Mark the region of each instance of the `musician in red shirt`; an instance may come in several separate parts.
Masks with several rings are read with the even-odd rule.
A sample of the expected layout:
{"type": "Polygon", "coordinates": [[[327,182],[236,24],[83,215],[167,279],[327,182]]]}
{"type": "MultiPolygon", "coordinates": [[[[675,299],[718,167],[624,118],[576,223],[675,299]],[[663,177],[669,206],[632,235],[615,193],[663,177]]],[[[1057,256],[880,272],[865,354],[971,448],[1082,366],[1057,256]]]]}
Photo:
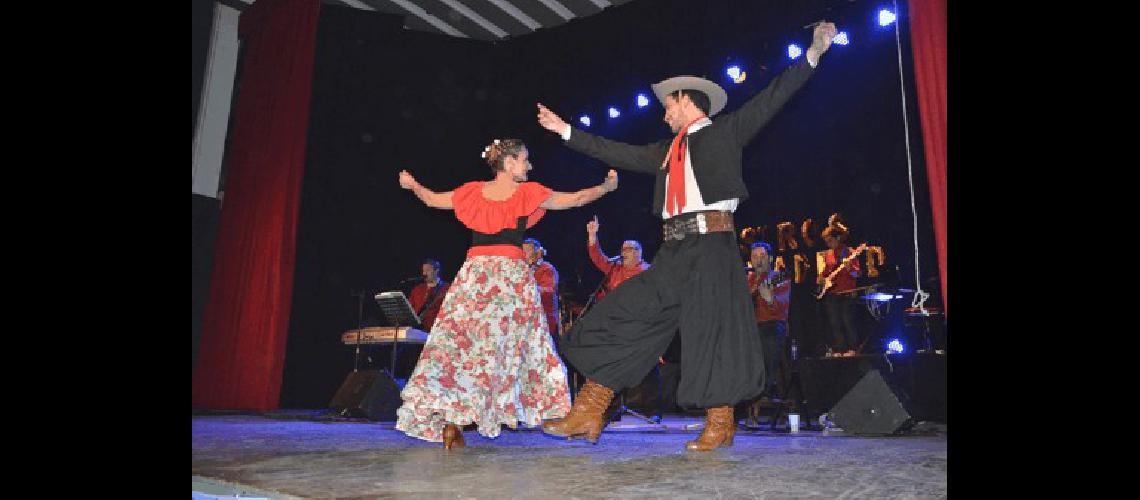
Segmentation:
{"type": "Polygon", "coordinates": [[[550,334],[560,337],[562,332],[560,323],[557,291],[558,285],[558,274],[556,268],[550,263],[544,260],[546,251],[539,241],[533,238],[527,238],[523,243],[522,247],[526,261],[530,265],[539,289],[542,304],[549,326],[550,334]]]}
{"type": "Polygon", "coordinates": [[[772,248],[767,242],[756,242],[751,245],[751,260],[752,268],[748,275],[748,283],[755,305],[755,316],[763,346],[767,385],[770,393],[777,380],[776,373],[787,339],[787,325],[790,302],[791,282],[784,274],[772,270],[772,248]]]}
{"type": "MultiPolygon", "coordinates": [[[[857,354],[858,336],[855,324],[855,300],[851,292],[856,286],[855,280],[860,274],[860,267],[857,259],[852,259],[833,279],[833,285],[823,298],[824,311],[829,323],[833,338],[832,353],[839,356],[853,356],[857,354]]],[[[822,232],[823,239],[828,248],[824,255],[825,267],[817,275],[817,283],[823,285],[827,277],[854,251],[846,245],[848,231],[845,225],[836,221],[822,232]]]]}
{"type": "Polygon", "coordinates": [[[606,274],[606,280],[604,286],[599,291],[595,300],[600,301],[606,293],[615,289],[623,282],[648,269],[650,265],[642,260],[642,248],[639,242],[632,240],[623,241],[620,257],[608,258],[601,249],[597,236],[600,225],[595,215],[593,220],[587,223],[588,243],[588,252],[591,260],[598,269],[606,274]]]}
{"type": "Polygon", "coordinates": [[[437,260],[429,258],[423,261],[421,267],[421,273],[424,281],[413,288],[410,294],[409,300],[413,309],[421,319],[423,330],[429,332],[438,314],[440,306],[447,291],[449,284],[440,277],[440,264],[437,260]]]}

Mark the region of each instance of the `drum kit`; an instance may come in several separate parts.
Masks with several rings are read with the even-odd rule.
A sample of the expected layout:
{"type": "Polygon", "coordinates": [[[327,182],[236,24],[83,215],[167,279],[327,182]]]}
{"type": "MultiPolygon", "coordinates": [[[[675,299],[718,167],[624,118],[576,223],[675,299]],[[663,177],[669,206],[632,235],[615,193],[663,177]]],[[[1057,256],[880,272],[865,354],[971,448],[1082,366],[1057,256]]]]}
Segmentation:
{"type": "MultiPolygon", "coordinates": [[[[903,313],[907,330],[917,330],[915,337],[921,336],[922,345],[917,352],[927,352],[944,353],[945,345],[945,335],[944,314],[941,308],[918,305],[903,309],[903,313]]],[[[877,321],[881,321],[890,313],[892,302],[912,297],[916,293],[915,289],[877,285],[869,285],[846,292],[863,301],[872,317],[877,321]]]]}
{"type": "Polygon", "coordinates": [[[896,300],[901,300],[905,298],[907,294],[913,294],[915,290],[907,288],[886,287],[881,285],[868,285],[870,286],[859,287],[842,293],[851,295],[862,300],[873,318],[878,321],[882,320],[890,311],[892,302],[896,300]]]}

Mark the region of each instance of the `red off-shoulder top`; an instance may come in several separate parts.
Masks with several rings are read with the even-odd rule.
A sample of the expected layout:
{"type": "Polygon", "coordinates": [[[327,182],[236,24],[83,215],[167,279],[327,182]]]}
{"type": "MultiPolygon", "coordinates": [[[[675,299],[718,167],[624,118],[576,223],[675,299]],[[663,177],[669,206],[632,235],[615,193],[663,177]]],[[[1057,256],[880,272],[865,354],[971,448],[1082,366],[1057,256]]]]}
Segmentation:
{"type": "MultiPolygon", "coordinates": [[[[526,228],[532,227],[546,214],[546,209],[539,206],[552,195],[552,190],[536,182],[522,182],[513,194],[505,200],[491,200],[484,197],[482,189],[486,181],[472,181],[464,184],[454,190],[452,196],[452,202],[456,218],[468,228],[481,233],[494,234],[506,229],[512,229],[518,226],[520,217],[527,217],[526,228]]],[[[474,246],[468,251],[467,256],[484,255],[495,255],[522,258],[523,254],[520,247],[508,245],[484,245],[474,246]]]]}

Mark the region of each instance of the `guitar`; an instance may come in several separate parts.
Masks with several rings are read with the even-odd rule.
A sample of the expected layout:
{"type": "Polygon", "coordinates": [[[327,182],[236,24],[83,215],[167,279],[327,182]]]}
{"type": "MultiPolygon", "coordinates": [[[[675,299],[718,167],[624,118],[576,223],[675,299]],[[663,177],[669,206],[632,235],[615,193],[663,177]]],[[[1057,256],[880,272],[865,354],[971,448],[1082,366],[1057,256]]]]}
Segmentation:
{"type": "Polygon", "coordinates": [[[428,296],[427,296],[424,304],[416,314],[419,319],[423,321],[425,313],[438,303],[444,298],[445,294],[440,292],[443,287],[447,285],[441,280],[435,287],[431,287],[432,289],[428,296]]]}
{"type": "Polygon", "coordinates": [[[842,260],[836,268],[825,278],[824,283],[816,297],[817,300],[822,298],[830,288],[834,287],[834,278],[863,252],[867,247],[867,243],[862,243],[849,255],[842,260]]]}
{"type": "Polygon", "coordinates": [[[783,270],[773,270],[768,272],[767,276],[762,282],[758,282],[752,287],[750,291],[753,297],[756,297],[759,293],[759,286],[771,287],[786,280],[787,280],[787,273],[783,270]]]}

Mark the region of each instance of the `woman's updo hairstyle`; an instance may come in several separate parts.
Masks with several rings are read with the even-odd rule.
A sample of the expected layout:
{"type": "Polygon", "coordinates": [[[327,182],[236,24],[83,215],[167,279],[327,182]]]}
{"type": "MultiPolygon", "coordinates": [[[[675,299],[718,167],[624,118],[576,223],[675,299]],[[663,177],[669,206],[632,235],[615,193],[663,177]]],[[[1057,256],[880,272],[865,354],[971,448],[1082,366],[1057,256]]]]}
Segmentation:
{"type": "Polygon", "coordinates": [[[503,161],[507,156],[516,157],[525,148],[525,144],[519,139],[495,139],[491,144],[485,147],[481,156],[495,173],[503,169],[503,161]]]}

